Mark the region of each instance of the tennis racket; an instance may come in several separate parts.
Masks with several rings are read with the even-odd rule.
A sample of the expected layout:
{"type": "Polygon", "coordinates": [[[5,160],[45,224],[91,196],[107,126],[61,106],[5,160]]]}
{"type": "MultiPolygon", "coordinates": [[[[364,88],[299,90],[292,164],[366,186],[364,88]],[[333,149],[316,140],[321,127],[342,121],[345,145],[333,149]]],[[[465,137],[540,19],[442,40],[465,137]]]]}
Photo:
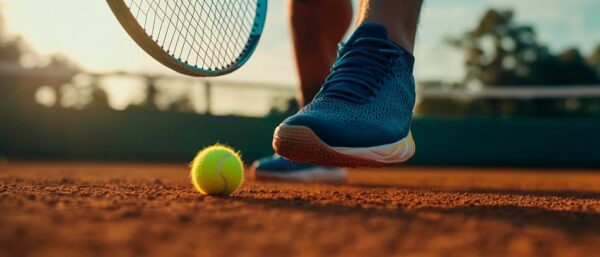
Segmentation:
{"type": "Polygon", "coordinates": [[[241,67],[250,57],[258,44],[265,23],[267,8],[267,0],[107,0],[112,11],[122,26],[130,36],[142,49],[159,62],[175,71],[192,76],[217,76],[230,73],[241,67]]]}

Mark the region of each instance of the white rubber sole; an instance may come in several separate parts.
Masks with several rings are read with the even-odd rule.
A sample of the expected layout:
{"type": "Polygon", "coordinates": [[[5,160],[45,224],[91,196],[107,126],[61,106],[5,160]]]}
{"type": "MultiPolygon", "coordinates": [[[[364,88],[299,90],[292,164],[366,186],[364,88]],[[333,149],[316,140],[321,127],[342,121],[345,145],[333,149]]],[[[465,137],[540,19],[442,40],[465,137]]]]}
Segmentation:
{"type": "Polygon", "coordinates": [[[409,130],[409,134],[404,138],[397,142],[385,145],[371,147],[361,148],[339,147],[330,148],[334,151],[347,156],[351,156],[357,158],[373,160],[385,164],[390,164],[404,162],[414,156],[416,150],[416,146],[411,133],[409,130]]]}

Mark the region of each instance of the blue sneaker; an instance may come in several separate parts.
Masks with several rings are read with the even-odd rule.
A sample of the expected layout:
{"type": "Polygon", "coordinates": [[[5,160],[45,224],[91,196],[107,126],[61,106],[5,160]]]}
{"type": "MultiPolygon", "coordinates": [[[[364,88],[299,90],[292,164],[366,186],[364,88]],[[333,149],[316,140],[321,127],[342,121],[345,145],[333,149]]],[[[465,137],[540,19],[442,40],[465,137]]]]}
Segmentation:
{"type": "Polygon", "coordinates": [[[342,182],[347,180],[347,173],[344,168],[326,167],[310,164],[290,161],[278,155],[268,156],[255,162],[252,166],[252,170],[254,170],[256,178],[260,180],[276,180],[302,182],[342,182]]]}
{"type": "Polygon", "coordinates": [[[337,60],[323,86],[312,102],[278,126],[274,133],[273,146],[277,153],[293,161],[314,163],[327,166],[349,167],[364,166],[381,166],[404,162],[415,154],[415,146],[410,129],[415,101],[415,83],[412,73],[414,57],[388,38],[387,30],[383,26],[376,24],[364,24],[359,27],[345,44],[340,44],[337,60]]]}

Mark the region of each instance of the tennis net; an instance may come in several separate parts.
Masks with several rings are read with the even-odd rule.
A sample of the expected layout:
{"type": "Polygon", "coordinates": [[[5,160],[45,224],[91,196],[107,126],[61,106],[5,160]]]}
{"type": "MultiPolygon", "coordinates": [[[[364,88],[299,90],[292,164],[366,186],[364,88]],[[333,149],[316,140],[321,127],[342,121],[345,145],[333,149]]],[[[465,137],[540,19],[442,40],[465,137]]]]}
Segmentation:
{"type": "Polygon", "coordinates": [[[595,116],[600,117],[600,85],[570,85],[566,86],[520,86],[486,87],[472,90],[446,87],[419,87],[416,111],[416,116],[433,116],[444,117],[467,116],[490,116],[499,117],[522,116],[558,116],[562,117],[569,116],[595,116]]]}

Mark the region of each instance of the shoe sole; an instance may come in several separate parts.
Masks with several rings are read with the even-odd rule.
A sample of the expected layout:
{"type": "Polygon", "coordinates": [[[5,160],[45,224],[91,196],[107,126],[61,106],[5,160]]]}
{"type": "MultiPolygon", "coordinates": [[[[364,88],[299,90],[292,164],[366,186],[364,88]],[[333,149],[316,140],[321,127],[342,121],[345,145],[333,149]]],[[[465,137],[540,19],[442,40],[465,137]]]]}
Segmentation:
{"type": "Polygon", "coordinates": [[[415,145],[411,132],[404,138],[394,143],[378,146],[361,148],[339,147],[331,147],[321,140],[310,128],[303,126],[296,126],[281,124],[275,131],[273,139],[273,149],[280,155],[288,159],[295,161],[312,163],[325,166],[348,167],[377,167],[388,166],[404,162],[412,157],[415,152],[415,145]]]}
{"type": "Polygon", "coordinates": [[[294,182],[317,183],[345,183],[347,180],[347,173],[345,169],[339,168],[330,169],[320,168],[315,168],[302,171],[292,172],[284,174],[277,172],[260,171],[256,169],[256,165],[252,165],[252,170],[254,173],[256,179],[262,181],[277,181],[294,182]]]}

